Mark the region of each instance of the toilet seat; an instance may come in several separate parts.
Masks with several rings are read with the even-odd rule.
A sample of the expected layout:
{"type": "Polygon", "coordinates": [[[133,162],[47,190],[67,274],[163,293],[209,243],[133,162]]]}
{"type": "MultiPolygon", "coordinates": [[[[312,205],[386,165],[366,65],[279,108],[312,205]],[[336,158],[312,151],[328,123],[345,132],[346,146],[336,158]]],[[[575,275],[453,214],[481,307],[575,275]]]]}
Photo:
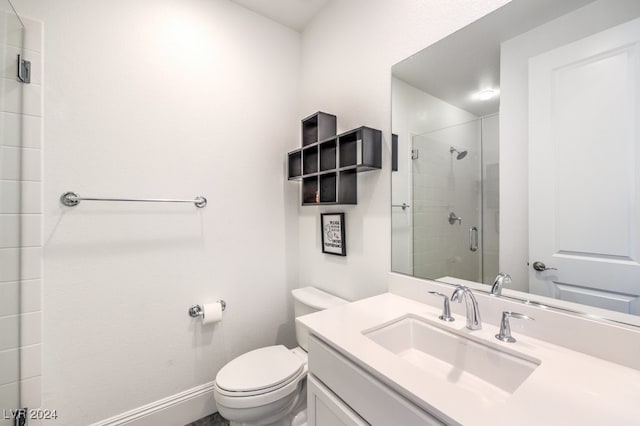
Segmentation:
{"type": "Polygon", "coordinates": [[[263,405],[285,397],[289,394],[295,392],[299,382],[306,377],[307,365],[301,358],[282,345],[261,348],[244,354],[225,365],[217,374],[215,384],[216,399],[228,407],[241,408],[263,405]]]}

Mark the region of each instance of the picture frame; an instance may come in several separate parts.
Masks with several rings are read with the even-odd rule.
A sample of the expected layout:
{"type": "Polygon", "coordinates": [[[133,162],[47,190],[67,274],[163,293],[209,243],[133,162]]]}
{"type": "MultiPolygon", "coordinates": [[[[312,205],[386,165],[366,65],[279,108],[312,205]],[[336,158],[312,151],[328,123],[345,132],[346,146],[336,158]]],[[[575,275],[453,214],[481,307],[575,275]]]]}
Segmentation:
{"type": "Polygon", "coordinates": [[[321,223],[322,251],[323,253],[341,256],[346,256],[345,219],[345,213],[321,213],[321,223]]]}

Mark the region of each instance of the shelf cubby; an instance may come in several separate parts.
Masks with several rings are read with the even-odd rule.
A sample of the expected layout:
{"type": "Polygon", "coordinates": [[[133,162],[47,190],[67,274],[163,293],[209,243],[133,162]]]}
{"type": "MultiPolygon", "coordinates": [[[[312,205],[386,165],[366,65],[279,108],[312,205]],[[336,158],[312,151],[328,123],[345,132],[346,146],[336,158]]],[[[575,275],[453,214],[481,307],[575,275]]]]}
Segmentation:
{"type": "Polygon", "coordinates": [[[306,175],[318,172],[318,145],[312,145],[314,146],[307,147],[302,150],[302,174],[306,175]]]}
{"type": "Polygon", "coordinates": [[[322,112],[318,112],[302,120],[302,147],[306,146],[336,135],[336,116],[322,112]]]}
{"type": "Polygon", "coordinates": [[[338,137],[339,149],[340,168],[356,166],[359,171],[367,171],[381,168],[381,131],[366,127],[362,127],[343,133],[338,137]]]}
{"type": "Polygon", "coordinates": [[[316,204],[319,202],[318,183],[318,175],[314,176],[308,177],[303,178],[302,185],[302,201],[303,205],[308,204],[316,204]]]}
{"type": "Polygon", "coordinates": [[[320,172],[336,169],[337,165],[337,139],[330,139],[330,140],[320,143],[319,148],[319,156],[320,160],[319,167],[320,172]]]}
{"type": "Polygon", "coordinates": [[[323,174],[319,176],[319,182],[320,187],[319,200],[320,203],[337,203],[337,173],[333,172],[331,173],[323,174]]]}
{"type": "Polygon", "coordinates": [[[382,148],[382,136],[381,131],[364,126],[336,135],[336,116],[322,112],[318,112],[302,120],[302,147],[288,153],[288,180],[302,180],[301,195],[303,206],[316,205],[357,204],[357,173],[381,168],[382,148]]]}
{"type": "Polygon", "coordinates": [[[301,149],[297,149],[288,153],[288,180],[297,180],[301,178],[302,172],[302,153],[301,149]]]}
{"type": "Polygon", "coordinates": [[[357,171],[354,169],[350,170],[346,170],[339,172],[338,199],[338,204],[357,204],[357,171]]]}

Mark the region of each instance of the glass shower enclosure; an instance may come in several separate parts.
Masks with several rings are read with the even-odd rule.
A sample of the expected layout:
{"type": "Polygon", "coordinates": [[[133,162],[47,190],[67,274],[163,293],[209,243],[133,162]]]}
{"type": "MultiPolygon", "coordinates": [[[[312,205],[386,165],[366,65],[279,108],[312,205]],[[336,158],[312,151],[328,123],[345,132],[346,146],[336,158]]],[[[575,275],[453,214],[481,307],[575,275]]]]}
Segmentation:
{"type": "Polygon", "coordinates": [[[412,136],[412,156],[413,256],[413,275],[424,278],[448,280],[454,278],[490,284],[498,272],[499,199],[498,194],[499,157],[498,146],[498,114],[412,136]]]}

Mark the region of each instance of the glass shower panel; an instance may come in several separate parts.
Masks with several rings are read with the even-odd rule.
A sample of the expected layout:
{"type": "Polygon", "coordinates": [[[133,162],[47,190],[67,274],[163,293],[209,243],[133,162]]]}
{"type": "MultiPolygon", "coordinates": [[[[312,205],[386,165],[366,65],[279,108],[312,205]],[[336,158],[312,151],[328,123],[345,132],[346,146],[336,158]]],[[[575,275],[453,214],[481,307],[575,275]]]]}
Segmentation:
{"type": "Polygon", "coordinates": [[[491,285],[499,272],[498,268],[499,262],[499,140],[499,114],[482,118],[482,236],[483,247],[482,251],[483,273],[483,282],[491,285]]]}
{"type": "Polygon", "coordinates": [[[17,409],[22,407],[21,396],[21,328],[21,243],[21,196],[20,191],[22,134],[22,91],[21,84],[16,81],[18,54],[22,54],[23,44],[23,25],[12,6],[7,0],[0,0],[0,82],[2,89],[0,93],[0,408],[2,412],[1,425],[13,425],[17,409]]]}
{"type": "Polygon", "coordinates": [[[422,278],[437,279],[452,277],[478,282],[482,280],[482,124],[479,120],[437,130],[412,137],[413,225],[413,253],[414,275],[422,278]]]}

